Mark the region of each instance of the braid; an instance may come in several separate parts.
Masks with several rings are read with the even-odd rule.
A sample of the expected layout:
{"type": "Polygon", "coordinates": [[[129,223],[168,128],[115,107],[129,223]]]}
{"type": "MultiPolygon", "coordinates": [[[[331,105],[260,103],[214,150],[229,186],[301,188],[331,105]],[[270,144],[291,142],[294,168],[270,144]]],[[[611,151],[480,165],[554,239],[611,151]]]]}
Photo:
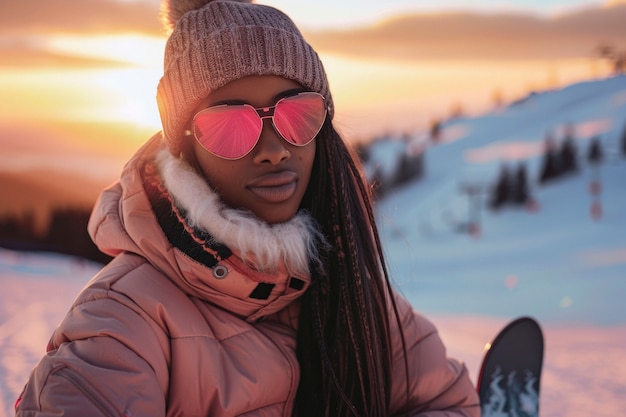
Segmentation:
{"type": "Polygon", "coordinates": [[[312,176],[302,206],[310,211],[321,227],[330,247],[322,249],[324,265],[312,266],[312,285],[303,298],[298,333],[297,353],[301,367],[301,377],[294,412],[295,416],[380,416],[390,414],[391,379],[390,372],[392,366],[389,315],[387,298],[391,291],[372,208],[370,190],[363,179],[356,159],[328,120],[317,138],[317,152],[312,176]]]}

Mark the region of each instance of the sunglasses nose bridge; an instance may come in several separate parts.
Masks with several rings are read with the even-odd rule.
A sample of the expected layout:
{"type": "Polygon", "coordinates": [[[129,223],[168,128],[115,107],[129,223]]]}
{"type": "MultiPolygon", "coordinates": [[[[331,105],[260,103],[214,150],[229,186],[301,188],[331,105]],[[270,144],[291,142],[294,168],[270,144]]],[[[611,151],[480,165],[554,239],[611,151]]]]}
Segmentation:
{"type": "Polygon", "coordinates": [[[274,115],[276,106],[270,106],[272,107],[256,108],[255,109],[260,119],[272,118],[274,115]]]}
{"type": "Polygon", "coordinates": [[[270,125],[271,127],[275,132],[276,133],[282,137],[282,136],[278,131],[274,123],[274,117],[276,106],[274,105],[275,106],[259,108],[255,108],[260,120],[264,123],[262,124],[265,125],[264,121],[267,119],[270,119],[270,125]]]}

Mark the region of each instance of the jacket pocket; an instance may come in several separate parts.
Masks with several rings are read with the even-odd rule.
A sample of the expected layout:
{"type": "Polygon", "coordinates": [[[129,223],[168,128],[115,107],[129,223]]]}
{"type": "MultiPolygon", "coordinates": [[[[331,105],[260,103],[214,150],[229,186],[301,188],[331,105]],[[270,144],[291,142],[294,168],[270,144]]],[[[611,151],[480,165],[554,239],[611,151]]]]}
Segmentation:
{"type": "Polygon", "coordinates": [[[115,406],[91,384],[81,376],[64,366],[53,371],[53,374],[69,383],[90,403],[97,409],[100,411],[101,416],[106,417],[116,417],[125,416],[127,413],[121,414],[117,411],[115,406]]]}

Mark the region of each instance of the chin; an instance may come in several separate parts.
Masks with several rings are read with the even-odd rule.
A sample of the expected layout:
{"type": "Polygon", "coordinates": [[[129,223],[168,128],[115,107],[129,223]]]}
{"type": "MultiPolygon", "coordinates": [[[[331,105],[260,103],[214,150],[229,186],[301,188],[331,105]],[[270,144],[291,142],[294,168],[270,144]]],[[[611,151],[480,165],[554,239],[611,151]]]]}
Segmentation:
{"type": "Polygon", "coordinates": [[[293,218],[296,214],[297,210],[290,211],[288,212],[281,210],[276,209],[274,210],[269,209],[267,212],[256,216],[260,217],[264,221],[269,224],[278,224],[287,222],[293,218]]]}
{"type": "Polygon", "coordinates": [[[272,225],[275,224],[279,224],[287,222],[293,218],[295,216],[287,216],[283,217],[278,217],[262,218],[265,222],[272,225]]]}

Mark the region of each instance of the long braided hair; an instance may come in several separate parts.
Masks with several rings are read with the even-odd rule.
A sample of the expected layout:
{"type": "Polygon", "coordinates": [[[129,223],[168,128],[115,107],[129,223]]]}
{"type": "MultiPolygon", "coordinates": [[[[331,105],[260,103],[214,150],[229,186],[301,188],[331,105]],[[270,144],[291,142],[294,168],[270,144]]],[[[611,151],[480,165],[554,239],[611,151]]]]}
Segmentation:
{"type": "Polygon", "coordinates": [[[384,416],[390,414],[392,351],[390,333],[390,311],[396,312],[382,250],[374,219],[370,192],[353,151],[347,147],[328,119],[317,137],[316,157],[310,182],[302,204],[303,208],[309,210],[319,224],[330,246],[323,252],[323,265],[312,265],[312,285],[303,298],[298,330],[297,351],[301,374],[294,412],[294,416],[384,416]]]}

